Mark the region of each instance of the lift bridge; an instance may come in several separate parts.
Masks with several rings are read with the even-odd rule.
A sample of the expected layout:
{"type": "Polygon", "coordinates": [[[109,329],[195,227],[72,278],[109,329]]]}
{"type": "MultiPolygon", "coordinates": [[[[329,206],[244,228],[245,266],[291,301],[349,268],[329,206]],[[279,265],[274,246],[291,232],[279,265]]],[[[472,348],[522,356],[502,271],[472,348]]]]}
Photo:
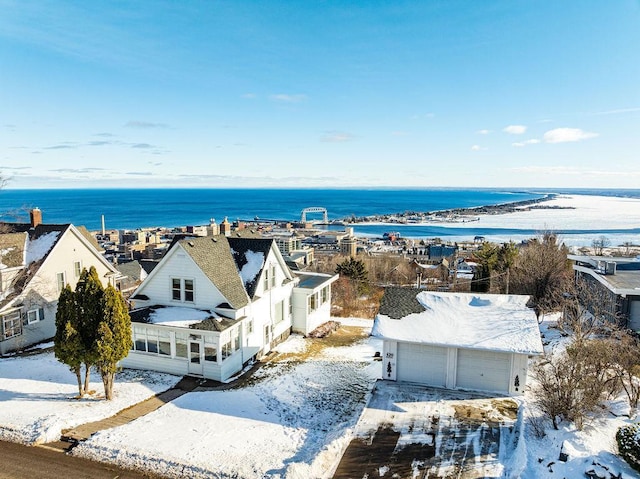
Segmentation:
{"type": "Polygon", "coordinates": [[[322,223],[324,224],[328,224],[328,218],[327,209],[322,207],[310,207],[303,209],[301,213],[301,223],[306,223],[307,221],[307,216],[306,218],[307,213],[321,213],[323,214],[323,218],[322,223]]]}

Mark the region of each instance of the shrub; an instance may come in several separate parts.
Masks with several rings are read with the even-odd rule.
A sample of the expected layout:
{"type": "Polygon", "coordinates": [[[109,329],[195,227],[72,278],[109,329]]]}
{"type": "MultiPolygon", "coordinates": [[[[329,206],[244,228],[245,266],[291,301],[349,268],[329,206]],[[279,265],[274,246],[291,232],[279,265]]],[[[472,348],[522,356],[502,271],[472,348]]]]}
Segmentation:
{"type": "Polygon", "coordinates": [[[633,468],[640,472],[640,423],[635,424],[621,427],[616,434],[616,439],[620,456],[633,468]]]}

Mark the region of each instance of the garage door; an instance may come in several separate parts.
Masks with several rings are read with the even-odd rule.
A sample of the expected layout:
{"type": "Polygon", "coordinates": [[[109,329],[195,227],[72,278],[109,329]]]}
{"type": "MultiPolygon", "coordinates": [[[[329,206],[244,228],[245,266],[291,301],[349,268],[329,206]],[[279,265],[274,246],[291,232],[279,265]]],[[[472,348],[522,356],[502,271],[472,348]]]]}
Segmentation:
{"type": "Polygon", "coordinates": [[[432,386],[444,387],[446,383],[447,348],[407,343],[398,343],[397,358],[397,380],[420,383],[432,386]]]}
{"type": "Polygon", "coordinates": [[[511,355],[506,353],[498,353],[486,351],[481,351],[458,349],[456,387],[466,389],[502,392],[509,392],[511,362],[511,355]]]}

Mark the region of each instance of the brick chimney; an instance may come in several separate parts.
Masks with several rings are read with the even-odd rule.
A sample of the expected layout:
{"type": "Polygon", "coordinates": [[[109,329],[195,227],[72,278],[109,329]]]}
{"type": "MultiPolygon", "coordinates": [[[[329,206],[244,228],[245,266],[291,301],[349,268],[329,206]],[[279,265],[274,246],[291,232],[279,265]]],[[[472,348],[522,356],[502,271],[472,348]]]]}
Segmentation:
{"type": "Polygon", "coordinates": [[[31,227],[35,227],[41,224],[42,224],[42,213],[40,209],[39,208],[35,208],[30,211],[30,221],[31,227]]]}

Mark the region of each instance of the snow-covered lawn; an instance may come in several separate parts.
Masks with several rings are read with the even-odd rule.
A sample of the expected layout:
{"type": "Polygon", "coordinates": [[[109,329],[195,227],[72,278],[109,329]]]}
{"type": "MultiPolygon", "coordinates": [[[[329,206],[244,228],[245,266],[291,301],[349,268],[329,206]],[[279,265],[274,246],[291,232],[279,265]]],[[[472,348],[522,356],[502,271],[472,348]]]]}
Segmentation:
{"type": "Polygon", "coordinates": [[[67,367],[56,360],[52,351],[23,357],[0,358],[0,439],[28,444],[48,442],[58,440],[62,430],[112,416],[117,412],[173,386],[181,378],[174,376],[143,371],[126,370],[117,374],[114,389],[114,399],[110,401],[103,400],[103,386],[99,375],[94,372],[92,376],[91,389],[96,391],[95,395],[76,400],[77,390],[76,377],[67,367]]]}
{"type": "MultiPolygon", "coordinates": [[[[560,424],[560,429],[556,431],[551,427],[550,420],[543,423],[545,437],[538,437],[532,423],[539,422],[539,412],[533,407],[534,401],[533,389],[536,380],[532,380],[525,396],[527,406],[524,418],[524,441],[526,448],[519,451],[523,456],[517,459],[522,463],[520,477],[524,479],[536,479],[540,477],[555,479],[576,479],[586,477],[585,472],[594,469],[604,475],[598,476],[608,479],[620,474],[626,478],[635,478],[640,475],[617,455],[617,447],[615,435],[619,427],[635,422],[629,419],[630,410],[624,392],[614,400],[606,402],[603,409],[592,416],[581,432],[566,422],[560,424]],[[568,455],[568,462],[563,462],[559,460],[561,450],[568,455]]],[[[546,352],[561,353],[571,338],[562,336],[555,326],[558,317],[557,313],[546,318],[541,325],[541,331],[546,352]]]]}
{"type": "MultiPolygon", "coordinates": [[[[373,361],[374,351],[382,351],[379,340],[366,338],[366,334],[356,343],[345,346],[317,348],[322,341],[293,336],[278,347],[282,357],[266,364],[241,386],[223,391],[198,391],[186,394],[156,411],[127,425],[99,433],[73,450],[75,455],[144,469],[170,477],[296,478],[308,479],[330,475],[351,437],[351,433],[366,402],[376,378],[380,377],[380,363],[373,361]]],[[[371,321],[359,324],[370,327],[371,321]]]]}

